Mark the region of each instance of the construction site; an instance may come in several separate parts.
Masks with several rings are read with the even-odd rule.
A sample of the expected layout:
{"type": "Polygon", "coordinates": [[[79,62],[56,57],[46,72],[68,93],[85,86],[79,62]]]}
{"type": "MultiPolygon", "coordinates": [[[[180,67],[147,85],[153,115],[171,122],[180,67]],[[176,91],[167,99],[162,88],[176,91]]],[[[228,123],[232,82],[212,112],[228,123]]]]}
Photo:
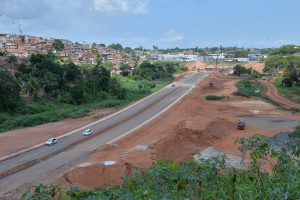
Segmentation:
{"type": "MultiPolygon", "coordinates": [[[[178,162],[188,160],[200,151],[203,158],[226,154],[228,162],[235,167],[240,167],[242,156],[234,142],[239,137],[249,137],[256,134],[272,137],[286,137],[298,123],[300,119],[299,113],[281,110],[269,103],[256,97],[247,98],[234,95],[237,90],[236,83],[241,80],[228,77],[217,71],[210,71],[208,76],[199,80],[193,88],[179,101],[162,114],[131,133],[117,140],[112,144],[108,144],[101,147],[87,156],[71,163],[65,164],[61,167],[12,190],[8,187],[1,197],[18,198],[30,186],[42,183],[48,184],[53,183],[68,188],[70,184],[84,190],[117,184],[122,184],[121,177],[128,176],[135,171],[133,167],[149,167],[160,159],[168,158],[178,162]],[[220,101],[209,101],[204,98],[208,95],[226,96],[220,101]],[[237,122],[241,123],[241,118],[245,124],[244,128],[237,128],[237,122]]],[[[92,115],[77,119],[67,119],[62,121],[29,128],[20,129],[0,134],[0,151],[2,156],[27,148],[51,137],[57,137],[80,126],[94,121],[92,115]],[[20,145],[12,145],[16,137],[21,137],[20,145]]],[[[265,83],[267,87],[264,93],[271,99],[278,99],[285,107],[295,107],[300,105],[291,105],[289,100],[281,99],[276,92],[271,92],[272,88],[265,83]]],[[[103,113],[112,114],[123,108],[116,109],[92,110],[97,114],[103,113]]],[[[177,77],[174,82],[183,79],[185,75],[198,72],[188,72],[177,77]]],[[[269,163],[263,163],[263,167],[270,169],[269,163]]],[[[10,187],[14,187],[13,183],[10,187]]]]}

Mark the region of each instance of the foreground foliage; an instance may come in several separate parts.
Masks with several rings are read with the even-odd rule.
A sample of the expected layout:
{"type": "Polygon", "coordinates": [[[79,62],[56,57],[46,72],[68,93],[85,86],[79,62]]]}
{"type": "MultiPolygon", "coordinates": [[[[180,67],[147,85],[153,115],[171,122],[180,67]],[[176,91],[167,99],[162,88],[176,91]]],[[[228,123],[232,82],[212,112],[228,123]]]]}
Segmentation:
{"type": "Polygon", "coordinates": [[[300,140],[294,138],[294,142],[279,151],[273,150],[274,143],[270,142],[273,139],[260,135],[255,135],[249,138],[238,138],[235,142],[244,156],[250,156],[247,160],[242,161],[243,170],[232,167],[226,167],[226,156],[204,159],[192,160],[176,163],[168,159],[161,160],[149,168],[135,168],[137,172],[133,173],[130,177],[123,177],[124,184],[105,187],[95,190],[83,191],[71,186],[68,192],[64,194],[63,188],[56,185],[39,185],[28,189],[21,199],[63,199],[67,200],[72,199],[147,199],[250,199],[300,199],[300,184],[299,161],[295,159],[300,153],[298,147],[300,140]],[[262,159],[271,164],[271,170],[269,172],[261,167],[262,159]]]}

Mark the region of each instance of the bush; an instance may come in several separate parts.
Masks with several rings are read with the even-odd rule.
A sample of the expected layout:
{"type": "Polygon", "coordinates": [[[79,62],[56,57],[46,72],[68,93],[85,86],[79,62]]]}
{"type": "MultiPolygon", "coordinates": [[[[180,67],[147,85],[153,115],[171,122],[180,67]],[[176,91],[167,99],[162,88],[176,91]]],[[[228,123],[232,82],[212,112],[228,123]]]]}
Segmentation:
{"type": "Polygon", "coordinates": [[[300,109],[298,108],[293,107],[290,109],[291,111],[300,112],[300,109]]]}
{"type": "Polygon", "coordinates": [[[208,95],[207,97],[206,95],[206,100],[220,100],[226,98],[225,96],[220,96],[212,95],[208,95]]]}

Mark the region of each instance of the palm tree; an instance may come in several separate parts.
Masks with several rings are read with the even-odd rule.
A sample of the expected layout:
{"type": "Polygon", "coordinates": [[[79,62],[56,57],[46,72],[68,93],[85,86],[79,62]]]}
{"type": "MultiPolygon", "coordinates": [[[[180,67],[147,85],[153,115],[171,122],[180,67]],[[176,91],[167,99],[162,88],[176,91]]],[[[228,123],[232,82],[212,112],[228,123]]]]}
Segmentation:
{"type": "Polygon", "coordinates": [[[41,78],[40,83],[41,81],[41,85],[44,91],[44,93],[47,93],[46,90],[47,87],[48,93],[54,86],[58,86],[58,83],[56,77],[50,72],[48,72],[44,74],[44,78],[41,78]]]}
{"type": "Polygon", "coordinates": [[[36,96],[38,92],[39,92],[41,87],[39,82],[37,78],[34,77],[30,77],[26,84],[25,88],[26,90],[26,94],[29,90],[29,94],[31,97],[32,93],[34,93],[34,96],[36,96]]]}

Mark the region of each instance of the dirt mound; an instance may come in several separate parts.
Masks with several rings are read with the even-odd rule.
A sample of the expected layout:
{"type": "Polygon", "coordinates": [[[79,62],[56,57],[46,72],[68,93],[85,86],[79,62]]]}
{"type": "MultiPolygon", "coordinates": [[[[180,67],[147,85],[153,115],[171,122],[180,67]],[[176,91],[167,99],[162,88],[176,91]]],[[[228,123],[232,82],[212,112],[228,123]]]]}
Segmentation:
{"type": "Polygon", "coordinates": [[[198,130],[192,129],[191,125],[190,125],[189,121],[183,120],[178,125],[175,130],[175,135],[170,136],[163,139],[159,141],[154,144],[154,149],[156,149],[156,160],[164,158],[168,158],[172,159],[176,161],[188,160],[190,155],[194,152],[202,150],[214,139],[221,139],[228,135],[231,129],[235,127],[235,123],[228,121],[223,120],[221,121],[216,121],[210,122],[205,130],[198,130]]]}
{"type": "Polygon", "coordinates": [[[235,127],[235,123],[230,121],[224,120],[220,121],[214,121],[209,124],[207,128],[207,132],[212,136],[215,138],[221,139],[228,135],[233,127],[235,127]]]}
{"type": "Polygon", "coordinates": [[[198,69],[204,69],[208,66],[206,64],[200,61],[196,61],[196,62],[186,64],[185,67],[189,67],[187,68],[192,69],[194,66],[198,69]]]}
{"type": "Polygon", "coordinates": [[[117,184],[122,184],[123,182],[120,177],[128,176],[135,171],[132,167],[134,167],[132,165],[128,163],[123,163],[125,164],[118,164],[106,166],[96,166],[80,167],[73,170],[63,175],[63,178],[70,184],[74,186],[79,186],[94,189],[95,187],[99,187],[112,185],[117,184]]]}
{"type": "Polygon", "coordinates": [[[252,67],[253,70],[256,70],[261,73],[261,71],[262,73],[265,66],[265,63],[247,63],[243,66],[248,69],[252,67]]]}

